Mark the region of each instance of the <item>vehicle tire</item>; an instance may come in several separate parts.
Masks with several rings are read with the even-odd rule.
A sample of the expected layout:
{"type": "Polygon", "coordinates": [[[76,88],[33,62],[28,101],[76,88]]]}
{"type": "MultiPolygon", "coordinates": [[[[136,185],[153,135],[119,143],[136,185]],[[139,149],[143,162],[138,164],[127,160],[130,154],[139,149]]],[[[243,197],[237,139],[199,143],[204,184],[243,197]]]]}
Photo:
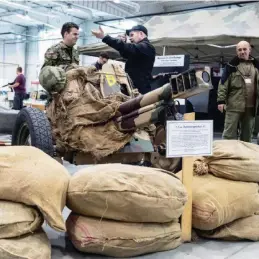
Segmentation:
{"type": "Polygon", "coordinates": [[[45,114],[45,113],[40,110],[35,108],[28,107],[21,110],[18,115],[13,129],[12,138],[12,145],[17,146],[26,145],[33,146],[40,149],[44,152],[52,157],[54,156],[54,148],[53,144],[51,128],[50,123],[45,114]]]}

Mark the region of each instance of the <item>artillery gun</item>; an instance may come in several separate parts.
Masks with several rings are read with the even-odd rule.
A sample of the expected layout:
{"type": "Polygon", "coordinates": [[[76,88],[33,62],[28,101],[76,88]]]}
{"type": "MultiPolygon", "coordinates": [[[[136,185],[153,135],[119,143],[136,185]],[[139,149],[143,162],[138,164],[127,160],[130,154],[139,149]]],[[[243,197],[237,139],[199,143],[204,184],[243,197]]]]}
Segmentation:
{"type": "Polygon", "coordinates": [[[61,157],[71,163],[78,165],[100,163],[118,163],[143,164],[148,159],[151,165],[157,155],[164,157],[165,152],[164,148],[166,125],[166,120],[176,120],[176,113],[175,98],[187,98],[210,89],[211,86],[208,79],[209,75],[204,70],[200,75],[194,70],[189,70],[178,75],[173,75],[168,83],[163,86],[144,95],[140,95],[132,86],[130,78],[125,74],[120,74],[115,68],[115,64],[105,64],[100,72],[101,76],[100,93],[104,99],[116,94],[120,94],[127,96],[127,100],[120,105],[112,119],[115,125],[120,132],[132,132],[132,137],[128,143],[116,152],[96,161],[90,153],[77,150],[68,151],[60,150],[56,144],[58,139],[53,138],[52,122],[46,115],[46,113],[34,108],[25,108],[21,110],[17,117],[12,136],[12,145],[32,145],[42,150],[51,156],[60,160],[61,157]]]}

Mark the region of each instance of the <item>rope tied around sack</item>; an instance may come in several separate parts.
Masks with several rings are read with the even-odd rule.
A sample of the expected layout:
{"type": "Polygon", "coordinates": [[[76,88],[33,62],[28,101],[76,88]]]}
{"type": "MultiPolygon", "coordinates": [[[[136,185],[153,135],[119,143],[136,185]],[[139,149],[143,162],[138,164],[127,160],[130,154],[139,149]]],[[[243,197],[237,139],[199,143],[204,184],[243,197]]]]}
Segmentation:
{"type": "Polygon", "coordinates": [[[208,163],[204,160],[199,159],[195,161],[193,165],[193,169],[194,175],[205,175],[209,173],[209,170],[208,163]]]}

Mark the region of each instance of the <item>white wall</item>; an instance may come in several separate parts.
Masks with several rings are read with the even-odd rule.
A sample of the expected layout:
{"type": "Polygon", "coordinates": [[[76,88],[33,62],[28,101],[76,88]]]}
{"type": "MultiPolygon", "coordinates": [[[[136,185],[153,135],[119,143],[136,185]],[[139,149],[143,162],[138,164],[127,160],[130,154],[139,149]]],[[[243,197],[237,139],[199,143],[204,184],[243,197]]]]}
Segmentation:
{"type": "Polygon", "coordinates": [[[18,44],[14,43],[10,44],[8,42],[8,37],[13,36],[11,37],[15,37],[15,33],[20,34],[21,34],[25,33],[26,29],[25,27],[17,26],[7,23],[1,22],[0,31],[0,82],[0,86],[14,80],[16,76],[16,69],[18,65],[24,68],[25,64],[25,44],[18,44]],[[14,33],[12,36],[10,32],[14,33]]]}
{"type": "MultiPolygon", "coordinates": [[[[34,90],[30,88],[32,87],[34,88],[38,86],[36,85],[32,85],[31,81],[38,81],[38,76],[41,65],[40,58],[40,49],[39,42],[37,38],[30,38],[27,40],[26,51],[26,73],[25,73],[27,84],[27,91],[29,92],[34,90]]],[[[31,35],[38,36],[39,32],[38,28],[33,28],[28,30],[28,34],[31,35]]]]}
{"type": "Polygon", "coordinates": [[[24,70],[25,66],[25,44],[8,44],[0,40],[0,86],[14,80],[16,76],[16,70],[17,66],[21,66],[24,70]]]}

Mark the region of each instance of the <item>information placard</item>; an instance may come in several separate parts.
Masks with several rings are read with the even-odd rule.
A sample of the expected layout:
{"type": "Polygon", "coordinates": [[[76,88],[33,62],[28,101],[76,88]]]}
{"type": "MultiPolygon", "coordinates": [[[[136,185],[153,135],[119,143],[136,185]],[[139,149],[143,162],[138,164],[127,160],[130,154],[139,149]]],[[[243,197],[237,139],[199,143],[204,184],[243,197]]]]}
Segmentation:
{"type": "Polygon", "coordinates": [[[155,58],[154,67],[183,67],[184,65],[184,55],[167,55],[165,56],[156,56],[155,58]]]}
{"type": "Polygon", "coordinates": [[[212,148],[213,138],[213,120],[191,121],[177,121],[171,120],[173,121],[167,121],[167,128],[166,133],[167,137],[166,155],[168,158],[173,157],[204,156],[211,156],[213,152],[212,148]]]}

